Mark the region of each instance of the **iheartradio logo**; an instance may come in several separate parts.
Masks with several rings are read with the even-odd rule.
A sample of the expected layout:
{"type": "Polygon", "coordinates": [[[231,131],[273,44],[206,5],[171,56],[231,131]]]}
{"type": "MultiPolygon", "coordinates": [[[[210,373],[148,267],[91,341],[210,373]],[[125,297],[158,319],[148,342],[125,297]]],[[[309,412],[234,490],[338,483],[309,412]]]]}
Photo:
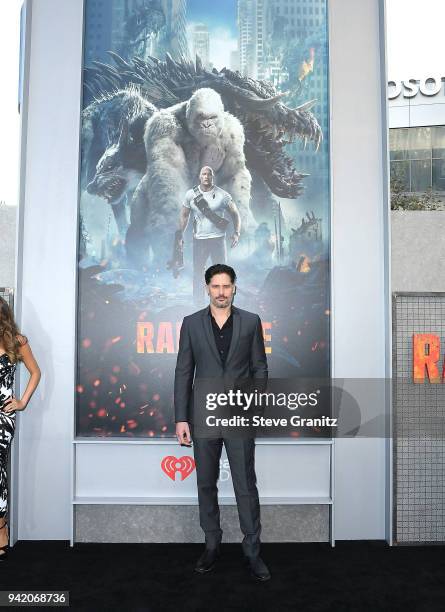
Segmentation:
{"type": "Polygon", "coordinates": [[[161,463],[161,467],[165,474],[175,482],[175,477],[177,471],[181,474],[181,481],[185,480],[193,471],[195,468],[195,462],[192,456],[184,456],[177,458],[174,456],[167,456],[163,458],[161,463]]]}

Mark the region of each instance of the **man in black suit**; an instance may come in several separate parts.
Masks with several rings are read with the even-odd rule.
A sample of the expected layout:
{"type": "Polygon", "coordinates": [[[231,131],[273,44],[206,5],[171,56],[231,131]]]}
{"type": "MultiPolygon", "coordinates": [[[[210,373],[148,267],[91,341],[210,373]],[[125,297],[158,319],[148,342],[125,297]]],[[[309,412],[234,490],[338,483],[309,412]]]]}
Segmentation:
{"type": "Polygon", "coordinates": [[[174,395],[176,430],[179,444],[190,445],[192,436],[197,476],[200,524],[205,534],[206,546],[194,569],[200,573],[210,572],[218,558],[222,534],[217,494],[217,483],[222,446],[224,442],[230,465],[241,529],[244,536],[242,544],[244,554],[254,577],[262,581],[270,579],[269,570],[260,557],[260,511],[254,464],[255,441],[253,436],[216,435],[212,437],[200,435],[194,424],[194,416],[200,407],[193,407],[193,390],[198,379],[212,379],[226,384],[235,380],[260,379],[261,385],[267,381],[268,369],[260,316],[233,306],[232,302],[236,291],[236,276],[232,267],[222,264],[215,264],[205,272],[206,289],[210,299],[210,306],[184,318],[181,329],[175,377],[174,395]]]}

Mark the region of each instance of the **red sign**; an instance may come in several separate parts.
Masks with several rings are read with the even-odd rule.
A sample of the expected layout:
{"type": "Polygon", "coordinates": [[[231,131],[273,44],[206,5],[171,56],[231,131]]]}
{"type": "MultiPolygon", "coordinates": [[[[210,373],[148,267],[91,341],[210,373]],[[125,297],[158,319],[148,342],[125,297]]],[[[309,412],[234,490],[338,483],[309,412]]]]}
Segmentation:
{"type": "Polygon", "coordinates": [[[175,482],[176,471],[181,474],[181,481],[185,480],[193,471],[195,468],[195,462],[193,457],[188,456],[184,456],[177,458],[174,456],[167,456],[163,458],[161,463],[161,467],[165,474],[175,482]]]}
{"type": "Polygon", "coordinates": [[[428,379],[431,383],[438,383],[443,382],[445,374],[445,361],[442,370],[440,375],[438,364],[440,359],[440,337],[433,334],[413,334],[413,379],[415,383],[422,383],[425,379],[425,372],[427,373],[428,379]]]}

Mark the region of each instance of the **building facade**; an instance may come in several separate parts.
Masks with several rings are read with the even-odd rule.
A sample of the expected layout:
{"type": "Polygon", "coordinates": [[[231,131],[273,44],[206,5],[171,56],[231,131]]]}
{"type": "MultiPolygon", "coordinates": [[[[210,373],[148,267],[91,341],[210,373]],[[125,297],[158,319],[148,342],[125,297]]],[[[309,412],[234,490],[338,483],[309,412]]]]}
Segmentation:
{"type": "Polygon", "coordinates": [[[421,194],[430,191],[441,201],[445,201],[445,93],[444,76],[434,75],[426,78],[411,78],[403,80],[392,80],[388,81],[390,166],[392,182],[397,181],[406,192],[421,194]]]}

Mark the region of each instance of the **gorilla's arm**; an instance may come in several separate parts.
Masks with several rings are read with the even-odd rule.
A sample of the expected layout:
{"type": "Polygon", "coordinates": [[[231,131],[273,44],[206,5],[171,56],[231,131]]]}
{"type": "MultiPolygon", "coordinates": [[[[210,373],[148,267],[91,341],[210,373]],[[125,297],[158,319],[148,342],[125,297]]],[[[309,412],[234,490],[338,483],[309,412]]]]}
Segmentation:
{"type": "Polygon", "coordinates": [[[137,266],[146,265],[148,261],[150,248],[157,266],[168,260],[167,252],[170,247],[169,235],[173,238],[177,225],[181,202],[188,187],[187,165],[184,152],[179,142],[182,129],[173,115],[164,111],[158,111],[147,121],[144,137],[147,159],[146,172],[135,191],[131,205],[131,217],[126,239],[127,252],[132,263],[137,266]]]}
{"type": "Polygon", "coordinates": [[[244,133],[243,128],[238,119],[229,113],[225,113],[224,143],[225,153],[225,161],[218,173],[217,180],[217,184],[231,195],[240,213],[242,225],[242,232],[254,229],[257,225],[254,219],[250,208],[251,190],[251,176],[249,171],[246,166],[246,162],[244,152],[244,133]]]}
{"type": "Polygon", "coordinates": [[[171,112],[159,111],[147,123],[145,134],[145,143],[147,158],[147,170],[144,179],[145,189],[150,201],[149,206],[150,224],[158,228],[167,225],[172,230],[176,227],[178,214],[184,194],[188,189],[190,181],[187,162],[181,142],[184,142],[184,130],[171,112]]]}

